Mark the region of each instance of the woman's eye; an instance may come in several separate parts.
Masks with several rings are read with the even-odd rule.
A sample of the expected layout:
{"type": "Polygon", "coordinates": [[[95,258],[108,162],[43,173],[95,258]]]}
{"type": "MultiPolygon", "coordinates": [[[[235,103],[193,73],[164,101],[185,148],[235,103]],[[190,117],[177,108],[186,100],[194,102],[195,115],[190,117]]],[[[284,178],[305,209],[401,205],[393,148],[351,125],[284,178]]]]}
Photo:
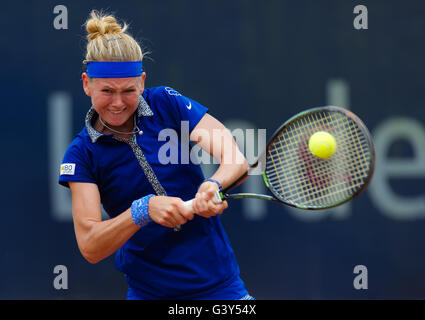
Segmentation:
{"type": "MultiPolygon", "coordinates": [[[[103,89],[102,92],[110,94],[111,93],[113,93],[112,90],[107,89],[103,89]]],[[[135,92],[135,89],[128,89],[130,90],[125,90],[124,93],[131,93],[135,92]]]]}

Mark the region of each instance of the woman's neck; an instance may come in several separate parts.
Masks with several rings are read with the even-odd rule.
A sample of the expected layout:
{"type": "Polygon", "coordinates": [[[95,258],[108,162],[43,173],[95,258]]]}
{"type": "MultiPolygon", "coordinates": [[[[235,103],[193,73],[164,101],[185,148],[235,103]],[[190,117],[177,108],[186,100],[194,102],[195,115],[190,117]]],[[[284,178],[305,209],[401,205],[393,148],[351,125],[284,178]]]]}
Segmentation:
{"type": "Polygon", "coordinates": [[[95,121],[94,128],[94,129],[105,134],[112,134],[115,136],[127,139],[131,137],[131,136],[135,131],[135,120],[134,115],[129,118],[124,124],[118,127],[111,126],[102,119],[101,120],[100,114],[95,121]]]}

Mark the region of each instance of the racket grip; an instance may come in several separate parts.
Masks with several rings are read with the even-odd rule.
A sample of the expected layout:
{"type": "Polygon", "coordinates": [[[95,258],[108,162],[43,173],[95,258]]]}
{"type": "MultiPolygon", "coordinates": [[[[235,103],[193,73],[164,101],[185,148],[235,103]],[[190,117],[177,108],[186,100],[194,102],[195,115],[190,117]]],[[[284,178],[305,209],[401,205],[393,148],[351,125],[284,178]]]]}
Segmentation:
{"type": "MultiPolygon", "coordinates": [[[[218,203],[222,202],[221,196],[219,191],[216,191],[212,199],[213,202],[218,203]]],[[[194,200],[194,199],[183,202],[184,203],[185,207],[192,211],[193,213],[193,209],[192,204],[194,200]]]]}
{"type": "Polygon", "coordinates": [[[193,200],[194,199],[190,200],[184,202],[184,206],[189,209],[189,210],[193,212],[193,208],[192,206],[193,200]]]}

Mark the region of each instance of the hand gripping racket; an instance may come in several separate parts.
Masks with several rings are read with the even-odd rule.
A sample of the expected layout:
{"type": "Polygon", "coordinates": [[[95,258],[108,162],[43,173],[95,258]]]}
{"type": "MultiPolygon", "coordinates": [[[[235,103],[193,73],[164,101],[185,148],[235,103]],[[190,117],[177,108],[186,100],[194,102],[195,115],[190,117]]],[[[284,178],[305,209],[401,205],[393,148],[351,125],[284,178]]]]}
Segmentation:
{"type": "MultiPolygon", "coordinates": [[[[274,134],[262,155],[246,172],[229,186],[215,194],[213,201],[219,202],[225,200],[247,198],[253,198],[278,202],[297,208],[315,210],[334,207],[342,204],[361,194],[367,187],[373,175],[375,159],[375,155],[373,143],[370,133],[362,121],[353,113],[343,108],[332,106],[326,106],[309,109],[294,116],[284,123],[274,134]],[[310,137],[317,131],[326,131],[335,138],[337,146],[334,154],[326,159],[317,158],[310,151],[308,145],[310,137]],[[248,193],[242,193],[228,194],[228,191],[243,182],[259,164],[264,170],[262,174],[265,185],[272,195],[248,193]]],[[[186,206],[192,209],[192,200],[184,202],[186,206]]]]}

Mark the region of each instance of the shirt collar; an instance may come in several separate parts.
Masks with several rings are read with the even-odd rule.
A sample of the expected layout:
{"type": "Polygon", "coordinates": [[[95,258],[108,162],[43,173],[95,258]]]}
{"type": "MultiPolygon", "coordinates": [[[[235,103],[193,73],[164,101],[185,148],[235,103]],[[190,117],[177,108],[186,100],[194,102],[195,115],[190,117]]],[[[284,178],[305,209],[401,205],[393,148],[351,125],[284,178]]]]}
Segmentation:
{"type": "MultiPolygon", "coordinates": [[[[85,121],[85,125],[92,142],[95,143],[99,137],[103,136],[104,134],[94,129],[92,125],[92,121],[96,115],[96,118],[98,115],[94,108],[93,109],[93,105],[89,110],[86,116],[85,121]]],[[[137,116],[140,118],[144,116],[153,116],[153,113],[151,109],[145,100],[142,95],[140,95],[138,105],[137,112],[137,116]]]]}

